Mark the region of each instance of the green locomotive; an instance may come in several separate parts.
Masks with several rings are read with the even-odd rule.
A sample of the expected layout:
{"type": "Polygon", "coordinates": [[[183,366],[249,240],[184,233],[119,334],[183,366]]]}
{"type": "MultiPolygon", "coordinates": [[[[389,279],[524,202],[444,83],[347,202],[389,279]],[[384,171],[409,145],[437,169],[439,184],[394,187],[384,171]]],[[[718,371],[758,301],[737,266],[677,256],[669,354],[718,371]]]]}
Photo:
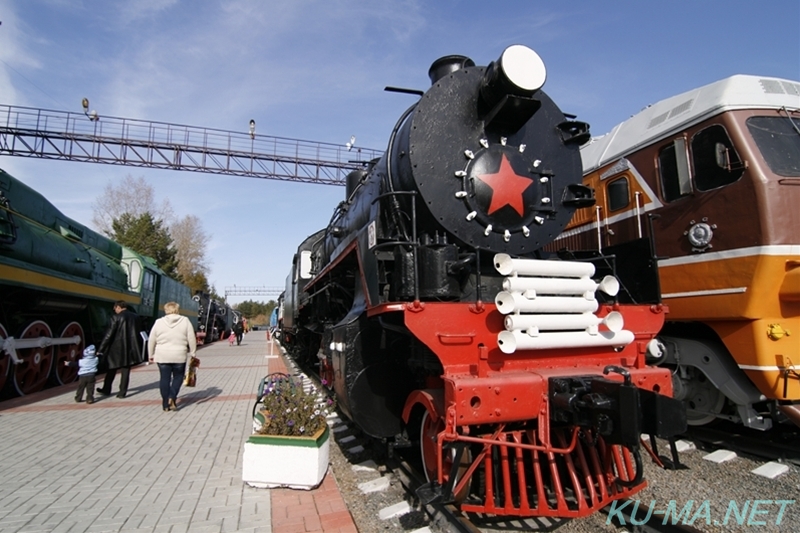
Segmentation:
{"type": "Polygon", "coordinates": [[[63,364],[80,357],[85,346],[99,342],[112,313],[112,302],[123,299],[139,314],[147,331],[154,320],[163,314],[163,304],[173,300],[180,304],[181,310],[197,327],[197,306],[188,287],[168,277],[151,258],[140,255],[67,217],[39,193],[0,169],[0,391],[4,396],[29,394],[41,390],[48,384],[59,385],[76,380],[77,369],[63,364]]]}

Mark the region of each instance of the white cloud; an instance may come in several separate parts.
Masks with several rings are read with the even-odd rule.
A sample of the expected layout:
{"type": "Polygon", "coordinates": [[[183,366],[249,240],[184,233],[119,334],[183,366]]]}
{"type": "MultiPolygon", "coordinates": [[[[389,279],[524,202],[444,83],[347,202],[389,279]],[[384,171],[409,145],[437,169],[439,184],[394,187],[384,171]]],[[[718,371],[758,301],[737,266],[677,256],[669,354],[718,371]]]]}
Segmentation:
{"type": "MultiPolygon", "coordinates": [[[[243,131],[252,117],[260,134],[343,143],[354,133],[361,147],[383,148],[399,114],[414,101],[413,97],[382,92],[389,85],[426,90],[428,66],[439,56],[463,53],[482,65],[497,58],[504,47],[518,42],[535,48],[545,60],[549,74],[545,89],[561,108],[592,124],[594,133],[602,133],[666,90],[657,80],[690,86],[694,80],[685,73],[700,69],[757,68],[767,61],[798,67],[796,35],[791,16],[773,17],[769,11],[788,10],[789,2],[768,3],[745,22],[754,26],[732,43],[729,38],[744,8],[736,4],[698,5],[696,21],[711,13],[716,23],[694,33],[680,26],[693,23],[667,6],[659,7],[663,20],[653,21],[650,7],[614,8],[583,0],[565,6],[562,2],[509,0],[496,5],[484,0],[371,0],[367,2],[339,0],[0,0],[0,102],[77,111],[84,96],[100,114],[243,131]],[[688,65],[679,71],[659,70],[659,47],[646,41],[651,34],[675,48],[671,55],[688,65]],[[748,47],[719,54],[720,41],[731,47],[748,47]],[[767,27],[775,42],[759,39],[767,27]],[[668,32],[682,36],[673,40],[661,38],[668,32]]],[[[282,285],[292,250],[304,237],[325,225],[343,193],[340,189],[265,180],[2,157],[0,165],[61,206],[67,215],[84,222],[92,218],[89,207],[107,181],[143,174],[153,185],[159,198],[169,198],[178,215],[197,213],[212,236],[212,279],[220,290],[231,283],[282,285]]]]}

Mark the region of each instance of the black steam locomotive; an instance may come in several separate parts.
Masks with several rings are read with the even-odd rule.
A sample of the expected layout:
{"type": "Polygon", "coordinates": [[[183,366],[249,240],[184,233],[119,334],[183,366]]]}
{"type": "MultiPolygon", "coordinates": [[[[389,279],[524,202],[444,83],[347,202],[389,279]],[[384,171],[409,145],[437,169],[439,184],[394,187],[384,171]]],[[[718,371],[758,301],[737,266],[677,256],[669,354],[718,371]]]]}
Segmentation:
{"type": "Polygon", "coordinates": [[[613,251],[613,256],[571,251],[565,261],[541,251],[559,235],[578,207],[593,205],[593,190],[583,185],[579,147],[590,138],[588,125],[566,116],[541,89],[546,77],[543,62],[533,50],[516,44],[484,68],[463,56],[447,56],[436,61],[428,72],[433,85],[398,119],[383,157],[348,177],[346,199],[336,209],[329,225],[302,242],[295,257],[283,300],[279,338],[293,357],[315,367],[335,392],[340,409],[368,435],[391,441],[395,447],[418,447],[428,483],[420,493],[426,500],[455,501],[466,511],[522,516],[583,516],[643,488],[639,435],[644,432],[669,438],[686,424],[680,403],[672,399],[670,372],[646,366],[647,349],[665,319],[656,291],[641,290],[639,279],[626,279],[618,263],[635,264],[637,277],[655,276],[650,247],[640,241],[613,251]]]}
{"type": "Polygon", "coordinates": [[[234,318],[240,316],[228,304],[223,301],[219,301],[213,298],[209,294],[199,291],[192,298],[198,305],[198,315],[197,338],[199,344],[209,344],[219,340],[228,338],[235,322],[234,318]]]}

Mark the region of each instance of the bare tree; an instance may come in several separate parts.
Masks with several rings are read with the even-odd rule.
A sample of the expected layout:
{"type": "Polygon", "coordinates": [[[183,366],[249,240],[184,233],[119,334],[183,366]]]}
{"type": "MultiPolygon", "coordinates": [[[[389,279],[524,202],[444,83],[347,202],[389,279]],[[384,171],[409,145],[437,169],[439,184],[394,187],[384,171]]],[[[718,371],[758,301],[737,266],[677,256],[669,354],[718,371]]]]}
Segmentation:
{"type": "Polygon", "coordinates": [[[169,201],[165,200],[159,204],[156,203],[154,188],[141,176],[136,178],[128,174],[118,185],[108,183],[103,192],[92,205],[93,211],[92,222],[97,229],[113,239],[115,235],[113,224],[125,215],[132,219],[138,219],[148,213],[152,219],[163,222],[168,229],[174,248],[177,253],[177,273],[180,279],[194,288],[202,289],[206,286],[209,267],[206,251],[210,236],[204,231],[200,219],[193,215],[188,215],[177,221],[169,201]]]}
{"type": "Polygon", "coordinates": [[[113,220],[125,213],[137,218],[145,213],[150,213],[154,219],[162,220],[169,224],[174,216],[171,204],[165,199],[160,205],[156,205],[154,188],[141,177],[135,178],[129,174],[117,185],[108,182],[103,192],[92,206],[93,210],[92,222],[96,228],[107,236],[112,237],[114,233],[112,226],[113,220]]]}
{"type": "Polygon", "coordinates": [[[193,215],[187,215],[170,225],[170,233],[177,251],[178,267],[178,273],[183,280],[188,280],[198,273],[208,273],[208,261],[205,255],[209,238],[202,226],[200,219],[193,215]]]}

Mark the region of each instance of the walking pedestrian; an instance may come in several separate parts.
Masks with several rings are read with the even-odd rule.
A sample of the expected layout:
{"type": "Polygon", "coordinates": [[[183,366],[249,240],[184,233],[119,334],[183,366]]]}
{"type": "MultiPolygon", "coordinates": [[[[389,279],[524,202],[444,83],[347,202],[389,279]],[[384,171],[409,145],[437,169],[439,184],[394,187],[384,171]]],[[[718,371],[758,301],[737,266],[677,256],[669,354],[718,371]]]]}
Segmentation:
{"type": "Polygon", "coordinates": [[[235,335],[235,339],[238,345],[240,345],[244,331],[244,318],[242,317],[233,327],[233,331],[232,335],[235,335]]]}
{"type": "Polygon", "coordinates": [[[94,391],[98,361],[94,345],[89,345],[83,352],[83,357],[76,361],[65,361],[65,366],[79,367],[78,374],[79,382],[75,397],[76,402],[82,402],[84,390],[86,391],[86,403],[90,404],[94,403],[94,391]]]}
{"type": "Polygon", "coordinates": [[[135,312],[128,308],[128,304],[121,300],[114,303],[114,312],[104,337],[97,349],[97,353],[105,357],[108,364],[108,370],[105,375],[103,386],[97,389],[97,392],[105,396],[110,395],[113,381],[118,370],[121,375],[117,398],[125,398],[127,394],[130,374],[130,369],[137,364],[143,363],[141,347],[139,343],[140,333],[139,317],[135,312]]]}
{"type": "Polygon", "coordinates": [[[165,316],[155,321],[148,340],[148,348],[149,360],[158,364],[160,375],[160,388],[163,411],[177,411],[177,397],[189,364],[196,351],[196,337],[194,329],[190,321],[186,317],[179,315],[179,304],[175,302],[169,302],[164,305],[165,316]]]}

